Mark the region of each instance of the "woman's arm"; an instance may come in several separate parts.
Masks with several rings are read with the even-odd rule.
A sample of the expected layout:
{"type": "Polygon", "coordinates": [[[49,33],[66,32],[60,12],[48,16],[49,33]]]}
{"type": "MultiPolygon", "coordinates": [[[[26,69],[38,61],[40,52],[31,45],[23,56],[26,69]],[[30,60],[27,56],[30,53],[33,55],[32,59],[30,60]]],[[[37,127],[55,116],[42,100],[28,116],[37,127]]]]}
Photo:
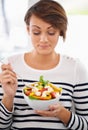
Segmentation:
{"type": "Polygon", "coordinates": [[[13,71],[10,64],[5,65],[5,64],[1,66],[2,69],[2,73],[0,75],[0,80],[2,87],[3,91],[3,95],[2,102],[4,105],[8,110],[8,111],[12,111],[14,97],[17,89],[17,78],[15,72],[13,72],[13,71]]]}
{"type": "Polygon", "coordinates": [[[6,64],[2,65],[2,72],[0,74],[0,84],[1,82],[0,90],[1,88],[0,95],[0,128],[5,129],[9,127],[10,127],[11,123],[12,123],[12,119],[13,107],[14,98],[17,88],[17,80],[16,75],[13,71],[10,65],[11,64],[4,65],[6,64]]]}
{"type": "Polygon", "coordinates": [[[36,110],[36,114],[37,113],[43,116],[52,117],[56,117],[60,119],[64,124],[68,124],[69,121],[71,117],[71,112],[69,111],[61,105],[60,104],[56,104],[54,105],[50,105],[49,107],[49,111],[43,110],[44,111],[40,110],[36,110]]]}
{"type": "MultiPolygon", "coordinates": [[[[8,111],[2,103],[0,100],[0,128],[2,130],[6,129],[6,130],[10,129],[10,127],[12,123],[12,120],[13,118],[12,119],[13,111],[12,112],[8,111]]],[[[1,100],[1,99],[0,99],[1,100]]]]}

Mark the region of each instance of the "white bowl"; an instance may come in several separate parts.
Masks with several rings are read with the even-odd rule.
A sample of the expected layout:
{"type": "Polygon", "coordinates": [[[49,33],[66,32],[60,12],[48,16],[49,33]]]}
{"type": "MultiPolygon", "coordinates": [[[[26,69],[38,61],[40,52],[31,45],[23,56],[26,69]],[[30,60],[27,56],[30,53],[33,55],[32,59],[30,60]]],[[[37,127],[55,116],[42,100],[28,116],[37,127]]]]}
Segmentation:
{"type": "Polygon", "coordinates": [[[60,95],[56,98],[48,100],[41,100],[31,99],[27,96],[24,94],[24,91],[23,94],[25,99],[29,106],[35,110],[48,110],[49,109],[49,105],[55,104],[58,103],[61,95],[60,95]]]}

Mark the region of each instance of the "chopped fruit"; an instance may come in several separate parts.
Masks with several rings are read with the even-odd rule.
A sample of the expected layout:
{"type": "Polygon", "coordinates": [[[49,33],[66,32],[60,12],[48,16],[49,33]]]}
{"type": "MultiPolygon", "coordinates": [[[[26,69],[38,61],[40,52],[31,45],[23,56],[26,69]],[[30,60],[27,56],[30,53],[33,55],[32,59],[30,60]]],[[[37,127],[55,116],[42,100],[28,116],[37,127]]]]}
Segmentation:
{"type": "Polygon", "coordinates": [[[57,97],[59,97],[60,93],[61,95],[62,89],[63,88],[59,88],[57,87],[53,84],[48,81],[43,80],[43,78],[41,75],[39,82],[36,82],[29,85],[31,86],[27,87],[25,86],[23,90],[24,94],[30,98],[33,99],[46,100],[53,99],[57,97]]]}
{"type": "Polygon", "coordinates": [[[56,98],[56,92],[51,92],[51,94],[52,98],[56,98]]]}

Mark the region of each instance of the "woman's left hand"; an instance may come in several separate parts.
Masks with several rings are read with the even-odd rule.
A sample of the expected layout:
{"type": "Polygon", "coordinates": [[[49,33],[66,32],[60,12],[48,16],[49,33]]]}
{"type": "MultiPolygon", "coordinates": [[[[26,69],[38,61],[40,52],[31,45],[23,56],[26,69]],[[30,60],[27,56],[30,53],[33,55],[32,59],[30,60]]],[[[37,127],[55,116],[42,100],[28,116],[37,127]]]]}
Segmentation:
{"type": "Polygon", "coordinates": [[[49,110],[36,110],[36,113],[43,116],[52,117],[57,117],[58,119],[58,116],[62,108],[63,107],[59,104],[54,104],[56,105],[51,105],[49,106],[49,110]]]}
{"type": "Polygon", "coordinates": [[[64,107],[60,104],[58,103],[59,104],[51,105],[49,106],[49,110],[36,110],[35,112],[40,115],[42,116],[49,117],[55,117],[61,120],[64,124],[68,124],[69,121],[71,117],[71,112],[64,107]]]}

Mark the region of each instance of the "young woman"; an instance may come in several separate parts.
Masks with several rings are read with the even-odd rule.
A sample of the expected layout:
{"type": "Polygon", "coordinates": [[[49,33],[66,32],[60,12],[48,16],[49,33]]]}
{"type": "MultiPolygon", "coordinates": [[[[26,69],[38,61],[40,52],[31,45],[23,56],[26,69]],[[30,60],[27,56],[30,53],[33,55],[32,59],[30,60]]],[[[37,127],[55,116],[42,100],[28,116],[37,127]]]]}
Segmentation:
{"type": "Polygon", "coordinates": [[[21,129],[26,130],[53,130],[88,130],[88,79],[86,71],[81,62],[77,59],[72,58],[65,55],[61,55],[54,50],[59,40],[60,35],[64,41],[66,37],[67,23],[67,17],[65,11],[62,6],[58,3],[52,0],[40,0],[36,3],[30,8],[29,8],[24,18],[26,25],[27,30],[34,48],[29,52],[23,54],[19,54],[12,56],[8,58],[8,63],[1,65],[0,82],[1,82],[0,91],[0,129],[5,130],[3,129],[10,130],[17,130],[21,129]],[[63,89],[59,104],[53,104],[49,106],[49,110],[38,110],[34,111],[26,102],[22,94],[22,89],[24,85],[20,78],[21,76],[25,83],[29,83],[34,82],[39,80],[40,75],[44,75],[44,78],[48,80],[54,84],[59,87],[59,85],[63,89]]]}

